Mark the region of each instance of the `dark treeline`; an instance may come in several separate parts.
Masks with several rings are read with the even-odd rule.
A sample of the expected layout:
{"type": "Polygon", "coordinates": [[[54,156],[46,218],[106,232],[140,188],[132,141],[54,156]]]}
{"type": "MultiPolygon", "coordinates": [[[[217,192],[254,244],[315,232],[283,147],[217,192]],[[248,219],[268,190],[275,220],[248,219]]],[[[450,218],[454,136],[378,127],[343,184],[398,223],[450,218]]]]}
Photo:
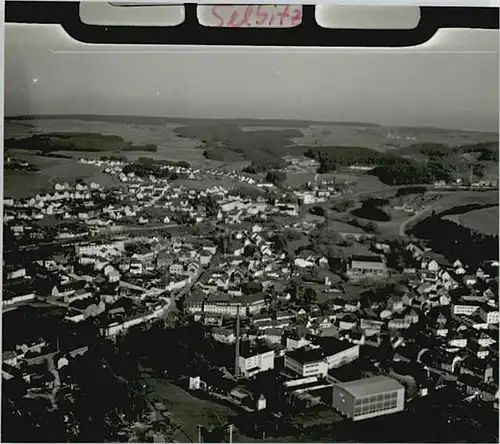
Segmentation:
{"type": "Polygon", "coordinates": [[[274,184],[280,184],[284,182],[287,178],[287,176],[286,172],[277,170],[272,170],[267,173],[266,178],[267,181],[274,184]]]}
{"type": "Polygon", "coordinates": [[[493,142],[483,142],[470,145],[462,145],[455,148],[456,151],[466,153],[479,153],[478,161],[491,161],[498,162],[499,158],[499,144],[498,140],[493,142]]]}
{"type": "Polygon", "coordinates": [[[340,166],[363,165],[375,167],[369,173],[375,176],[385,184],[394,185],[427,184],[442,180],[449,181],[453,176],[460,154],[469,153],[479,153],[476,164],[474,164],[476,173],[480,173],[482,161],[498,162],[498,142],[486,142],[454,147],[437,143],[414,144],[395,153],[383,153],[364,147],[320,147],[310,148],[303,154],[319,162],[318,173],[326,173],[335,171],[340,166]],[[402,156],[404,154],[421,154],[427,157],[427,161],[424,163],[402,156]]]}
{"type": "Polygon", "coordinates": [[[318,161],[320,165],[317,172],[321,173],[334,172],[338,166],[364,165],[374,167],[369,174],[376,176],[384,183],[390,185],[406,185],[427,183],[431,183],[436,180],[437,176],[441,177],[439,165],[427,165],[421,164],[413,160],[391,153],[382,153],[368,148],[360,147],[322,147],[320,148],[311,148],[303,154],[318,161]]]}
{"type": "Polygon", "coordinates": [[[347,146],[334,146],[330,147],[319,147],[309,148],[304,154],[305,156],[320,162],[320,172],[325,172],[334,171],[337,166],[366,165],[372,166],[397,164],[401,162],[408,163],[408,159],[404,159],[399,156],[388,153],[379,152],[365,147],[347,146]]]}
{"type": "Polygon", "coordinates": [[[147,157],[140,157],[137,161],[137,163],[149,165],[152,165],[167,166],[185,168],[190,168],[190,166],[189,162],[181,160],[182,161],[174,161],[158,159],[155,159],[147,157]]]}
{"type": "Polygon", "coordinates": [[[265,173],[271,170],[280,170],[286,168],[286,163],[283,159],[270,156],[264,156],[263,158],[252,162],[249,166],[245,167],[242,171],[250,174],[254,174],[265,173]]]}
{"type": "Polygon", "coordinates": [[[413,194],[422,194],[426,192],[427,191],[426,187],[408,187],[406,188],[402,188],[397,190],[396,195],[396,197],[400,197],[407,196],[413,194]]]}
{"type": "Polygon", "coordinates": [[[131,142],[126,141],[120,137],[115,135],[106,135],[94,133],[48,133],[41,135],[34,135],[19,139],[10,138],[5,140],[5,146],[11,149],[16,149],[34,151],[44,154],[59,151],[90,151],[94,152],[107,151],[149,151],[153,152],[157,151],[157,146],[153,144],[149,144],[135,145],[131,142]]]}
{"type": "Polygon", "coordinates": [[[189,168],[189,163],[182,161],[178,162],[174,162],[163,160],[158,160],[140,157],[136,162],[125,165],[122,171],[126,174],[133,173],[140,177],[148,177],[151,175],[160,178],[167,178],[173,180],[177,179],[178,177],[177,173],[170,170],[164,167],[171,166],[185,168],[189,168]]]}
{"type": "Polygon", "coordinates": [[[128,160],[126,156],[120,156],[114,155],[116,156],[111,155],[113,156],[101,156],[100,160],[105,161],[114,161],[123,162],[127,162],[128,160]]]}
{"type": "Polygon", "coordinates": [[[420,238],[427,240],[431,249],[444,255],[450,260],[454,260],[458,258],[465,260],[468,265],[472,266],[476,266],[480,264],[485,260],[496,259],[499,255],[498,236],[486,235],[473,231],[465,227],[448,220],[442,219],[441,215],[434,215],[416,224],[411,231],[412,234],[420,238]]]}
{"type": "Polygon", "coordinates": [[[229,162],[233,161],[236,162],[244,160],[244,157],[238,153],[236,153],[223,147],[213,147],[206,149],[203,153],[204,157],[210,160],[225,162],[229,162]]]}
{"type": "Polygon", "coordinates": [[[33,172],[41,170],[38,166],[24,162],[19,161],[15,160],[11,160],[11,161],[4,163],[4,170],[7,171],[24,171],[33,172]]]}
{"type": "Polygon", "coordinates": [[[246,171],[253,174],[264,172],[274,169],[283,169],[286,165],[282,157],[289,152],[289,146],[293,144],[292,138],[302,137],[302,132],[295,129],[289,129],[257,130],[245,131],[237,124],[231,124],[227,122],[205,121],[176,128],[175,131],[179,136],[197,139],[207,148],[204,153],[206,158],[223,161],[246,160],[252,164],[246,171]]]}
{"type": "Polygon", "coordinates": [[[406,162],[399,164],[394,164],[382,166],[378,166],[371,170],[369,174],[376,176],[379,180],[385,184],[393,186],[401,185],[420,184],[426,184],[431,183],[435,180],[432,174],[424,165],[416,164],[409,164],[406,162]]]}
{"type": "Polygon", "coordinates": [[[441,218],[445,216],[465,214],[469,212],[485,208],[496,207],[498,204],[494,203],[488,204],[474,203],[469,204],[456,206],[448,210],[438,213],[441,218]]]}
{"type": "Polygon", "coordinates": [[[447,158],[458,154],[471,153],[478,153],[479,157],[478,160],[498,160],[499,144],[497,140],[493,142],[483,142],[454,146],[438,143],[421,143],[413,144],[401,150],[401,153],[410,154],[420,153],[421,154],[429,157],[440,158],[447,158]]]}

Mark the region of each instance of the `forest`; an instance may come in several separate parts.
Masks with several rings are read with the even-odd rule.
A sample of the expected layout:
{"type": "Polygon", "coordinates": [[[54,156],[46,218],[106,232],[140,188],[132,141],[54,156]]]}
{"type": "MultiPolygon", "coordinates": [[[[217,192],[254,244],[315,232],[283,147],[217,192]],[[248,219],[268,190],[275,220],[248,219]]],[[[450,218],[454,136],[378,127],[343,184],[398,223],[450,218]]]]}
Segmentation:
{"type": "Polygon", "coordinates": [[[488,235],[483,234],[473,231],[468,228],[451,221],[442,218],[442,214],[438,215],[434,213],[431,217],[423,220],[416,224],[411,231],[411,234],[423,239],[427,240],[432,250],[442,254],[450,260],[455,260],[459,258],[468,265],[472,267],[477,266],[486,260],[498,259],[499,251],[498,236],[488,235]]]}
{"type": "Polygon", "coordinates": [[[115,135],[108,135],[93,133],[54,133],[38,134],[19,139],[10,138],[5,140],[5,148],[34,151],[44,154],[59,151],[85,151],[90,152],[113,151],[143,151],[156,152],[158,148],[155,144],[134,144],[115,135]]]}

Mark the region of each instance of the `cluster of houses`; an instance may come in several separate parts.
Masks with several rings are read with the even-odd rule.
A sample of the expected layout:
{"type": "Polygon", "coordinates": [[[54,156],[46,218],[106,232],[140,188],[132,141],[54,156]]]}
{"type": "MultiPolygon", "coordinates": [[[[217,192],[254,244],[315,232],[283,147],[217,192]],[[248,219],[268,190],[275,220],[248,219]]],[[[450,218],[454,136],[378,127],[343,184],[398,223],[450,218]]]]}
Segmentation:
{"type": "MultiPolygon", "coordinates": [[[[391,288],[383,298],[349,299],[347,290],[362,278],[382,281],[390,276],[383,254],[351,258],[344,275],[349,281],[337,286],[329,278],[317,285],[329,296],[323,303],[298,304],[290,294],[290,287],[285,284],[294,276],[302,275],[308,267],[327,268],[324,258],[318,256],[302,267],[278,255],[272,261],[263,256],[259,260],[234,257],[221,263],[203,282],[198,282],[184,300],[184,310],[212,330],[211,335],[218,342],[235,345],[238,341],[234,319],[238,316],[241,320],[240,339],[247,344],[266,344],[267,348],[246,346],[240,354],[239,373],[249,379],[276,367],[275,359],[288,375],[287,385],[296,380],[295,393],[303,393],[303,385],[312,384],[310,378],[316,378],[311,387],[330,386],[340,379],[338,369],[360,359],[360,348],[382,349],[385,340],[393,352],[393,363],[413,363],[415,370],[398,376],[413,379],[421,394],[427,394],[429,389],[439,388],[443,381],[456,383],[468,396],[472,394],[480,400],[496,402],[498,396],[498,354],[497,345],[499,316],[498,309],[498,261],[487,261],[480,267],[471,270],[459,260],[451,264],[444,258],[411,242],[406,248],[410,264],[403,272],[407,282],[391,288]],[[245,291],[244,283],[251,279],[255,292],[245,291]]],[[[379,250],[388,252],[384,245],[378,245],[379,250]]]]}
{"type": "MultiPolygon", "coordinates": [[[[312,183],[306,191],[251,198],[236,195],[220,184],[197,191],[169,180],[123,173],[124,161],[85,160],[118,177],[122,186],[104,191],[97,183],[56,184],[53,192],[17,201],[5,199],[5,220],[15,237],[45,240],[45,234],[32,228],[43,220],[65,222],[53,225],[55,239],[76,238],[73,252],[60,251],[29,265],[11,263],[4,265],[3,310],[22,310],[23,304],[50,304],[66,309],[65,321],[76,328],[88,322],[96,324],[102,337],[114,338],[132,327],[164,318],[177,300],[193,321],[203,323],[216,341],[240,347],[235,372],[246,380],[278,368],[282,390],[313,404],[321,402],[315,391],[345,383],[345,394],[369,384],[364,379],[381,376],[384,358],[394,367],[409,364],[404,372],[393,369],[392,377],[402,381],[411,380],[421,394],[452,380],[466,395],[496,403],[498,387],[498,260],[486,261],[480,267],[470,268],[464,257],[452,263],[415,243],[408,243],[405,252],[406,268],[399,274],[386,265],[391,246],[379,243],[373,244],[373,255],[350,255],[341,269],[331,267],[330,258],[306,248],[291,255],[278,248],[274,239],[286,226],[305,236],[316,224],[300,220],[299,198],[304,204],[319,202],[339,192],[335,183],[312,183]],[[195,225],[207,222],[213,228],[208,235],[183,233],[165,238],[155,233],[145,237],[108,236],[112,240],[82,241],[95,227],[156,224],[181,226],[179,215],[186,215],[195,225]],[[395,275],[404,284],[382,285],[395,275]],[[286,221],[280,227],[270,220],[279,215],[286,221]],[[356,365],[364,368],[369,360],[371,371],[353,370],[356,365]],[[374,358],[366,358],[366,349],[374,350],[374,358]],[[374,289],[381,288],[386,292],[381,295],[374,289]]],[[[61,356],[58,346],[39,341],[4,351],[4,378],[14,377],[16,367],[27,378],[26,367],[48,358],[56,372],[71,356],[61,356]]],[[[251,183],[237,172],[200,171],[178,166],[165,166],[194,180],[206,173],[251,183]]],[[[374,405],[358,417],[400,411],[402,398],[388,396],[386,409],[374,405]]],[[[267,407],[263,393],[253,396],[258,411],[267,407]]],[[[384,382],[390,392],[400,393],[400,385],[384,382]]],[[[375,394],[362,396],[385,396],[372,388],[375,394]]],[[[45,383],[55,385],[56,377],[45,383]]],[[[357,416],[354,410],[345,414],[357,416]]]]}

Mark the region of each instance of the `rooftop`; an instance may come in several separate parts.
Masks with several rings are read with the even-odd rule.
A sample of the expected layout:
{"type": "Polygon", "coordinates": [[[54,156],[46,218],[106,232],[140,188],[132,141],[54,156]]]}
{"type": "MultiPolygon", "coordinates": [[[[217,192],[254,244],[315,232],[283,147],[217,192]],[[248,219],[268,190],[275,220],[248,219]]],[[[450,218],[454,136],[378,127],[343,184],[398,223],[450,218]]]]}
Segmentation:
{"type": "Polygon", "coordinates": [[[324,352],[320,349],[308,349],[305,347],[303,347],[287,353],[287,356],[296,361],[302,364],[308,364],[306,363],[316,362],[320,361],[324,359],[324,352]]]}
{"type": "Polygon", "coordinates": [[[244,358],[249,358],[257,355],[266,353],[273,350],[268,347],[264,345],[252,345],[247,341],[242,341],[241,345],[240,346],[240,350],[239,355],[244,358]]]}
{"type": "Polygon", "coordinates": [[[383,263],[383,259],[381,256],[375,255],[353,255],[352,257],[352,261],[362,262],[366,262],[383,263]]]}
{"type": "Polygon", "coordinates": [[[354,347],[356,345],[346,341],[342,341],[335,338],[327,337],[317,337],[314,342],[320,346],[325,355],[333,355],[354,347]]]}
{"type": "Polygon", "coordinates": [[[353,396],[356,397],[360,397],[398,390],[405,388],[395,379],[383,376],[375,376],[373,377],[356,380],[344,383],[336,384],[336,386],[343,388],[353,396]]]}

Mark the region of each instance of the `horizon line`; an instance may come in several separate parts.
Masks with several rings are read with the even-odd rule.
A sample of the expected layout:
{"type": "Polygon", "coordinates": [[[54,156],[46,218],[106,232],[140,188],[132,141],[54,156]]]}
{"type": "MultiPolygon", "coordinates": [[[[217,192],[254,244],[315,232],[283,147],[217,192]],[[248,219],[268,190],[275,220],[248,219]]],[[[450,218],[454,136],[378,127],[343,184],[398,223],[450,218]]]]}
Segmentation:
{"type": "Polygon", "coordinates": [[[376,127],[383,128],[408,129],[422,129],[438,131],[452,131],[456,132],[486,134],[499,136],[500,132],[450,128],[425,125],[416,126],[408,125],[388,125],[372,122],[354,121],[350,120],[342,121],[336,121],[316,119],[311,120],[295,118],[267,118],[237,117],[219,118],[209,117],[205,118],[201,117],[177,117],[159,116],[126,114],[91,114],[87,113],[75,114],[23,114],[8,116],[4,114],[4,121],[13,120],[42,119],[56,118],[60,119],[83,118],[95,119],[97,121],[101,118],[112,118],[121,119],[125,118],[132,119],[141,119],[173,121],[179,120],[200,121],[236,121],[241,120],[261,122],[289,122],[302,123],[312,125],[318,124],[319,125],[325,124],[338,125],[355,125],[376,127]]]}

